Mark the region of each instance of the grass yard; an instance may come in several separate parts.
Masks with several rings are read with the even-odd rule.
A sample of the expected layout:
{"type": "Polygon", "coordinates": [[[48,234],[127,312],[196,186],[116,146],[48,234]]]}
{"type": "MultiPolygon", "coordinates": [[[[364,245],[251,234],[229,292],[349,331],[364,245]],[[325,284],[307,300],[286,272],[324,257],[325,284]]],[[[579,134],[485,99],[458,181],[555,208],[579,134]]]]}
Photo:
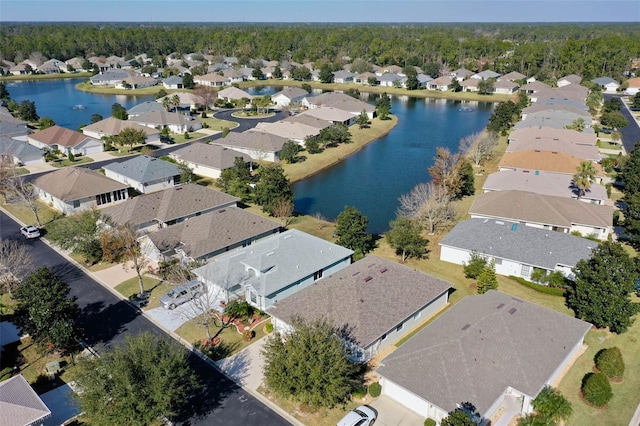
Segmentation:
{"type": "Polygon", "coordinates": [[[233,324],[221,330],[220,332],[220,328],[212,324],[210,328],[211,335],[221,338],[221,342],[213,348],[202,348],[201,344],[206,338],[206,332],[204,326],[197,323],[197,318],[185,323],[176,330],[177,334],[190,343],[199,348],[212,359],[216,361],[233,355],[265,336],[264,326],[268,321],[259,322],[253,329],[255,336],[249,341],[245,340],[242,334],[238,332],[236,327],[233,324]]]}
{"type": "Polygon", "coordinates": [[[231,114],[234,117],[246,119],[262,119],[271,117],[275,115],[275,114],[276,113],[272,112],[257,114],[253,114],[249,112],[243,111],[239,111],[231,114]]]}
{"type": "MultiPolygon", "coordinates": [[[[16,203],[8,204],[4,204],[4,200],[2,200],[2,207],[24,224],[36,224],[35,216],[34,215],[30,208],[23,204],[16,203]]],[[[44,203],[37,201],[39,207],[38,212],[42,225],[45,225],[62,216],[63,214],[51,208],[44,203]]]]}
{"type": "MultiPolygon", "coordinates": [[[[222,131],[224,128],[228,128],[230,130],[235,128],[239,126],[237,122],[219,119],[209,115],[209,112],[207,118],[199,118],[202,122],[207,124],[209,129],[218,131],[222,131]]],[[[213,114],[213,112],[210,113],[213,114]]]]}
{"type": "Polygon", "coordinates": [[[349,401],[343,406],[339,406],[332,408],[320,408],[316,410],[303,406],[296,402],[289,399],[280,397],[276,395],[263,385],[258,388],[258,392],[290,414],[305,425],[324,426],[335,426],[340,419],[349,411],[364,403],[361,401],[349,401]]]}
{"type": "Polygon", "coordinates": [[[73,252],[68,255],[77,262],[82,265],[91,272],[95,272],[103,270],[115,266],[115,264],[110,263],[106,263],[100,262],[95,264],[88,267],[84,264],[85,258],[84,256],[74,252],[73,252]]]}
{"type": "Polygon", "coordinates": [[[331,147],[318,154],[308,154],[305,150],[299,154],[302,156],[306,156],[306,160],[291,164],[286,164],[282,163],[285,174],[292,183],[301,180],[342,161],[348,156],[361,149],[367,144],[387,134],[397,123],[397,117],[391,115],[389,120],[373,119],[369,128],[363,129],[359,129],[357,125],[352,126],[348,129],[352,136],[352,142],[347,144],[341,144],[336,147],[331,147]]]}
{"type": "Polygon", "coordinates": [[[81,156],[76,158],[74,161],[72,161],[65,157],[55,160],[49,162],[50,165],[58,168],[72,166],[77,166],[83,164],[90,163],[94,161],[91,157],[81,156]]]}
{"type": "MultiPolygon", "coordinates": [[[[156,308],[160,306],[160,298],[166,294],[173,287],[170,283],[161,281],[155,278],[147,276],[143,276],[143,285],[146,291],[150,293],[149,302],[144,309],[145,310],[156,308]]],[[[115,287],[116,290],[125,297],[129,298],[139,293],[139,288],[138,279],[137,276],[123,282],[115,287]]]]}
{"type": "Polygon", "coordinates": [[[623,335],[617,335],[604,330],[593,329],[588,332],[585,342],[588,347],[586,351],[575,363],[560,383],[559,388],[565,397],[572,403],[573,413],[566,425],[571,426],[594,425],[627,425],[637,406],[640,393],[640,362],[638,362],[638,349],[640,345],[640,319],[637,315],[634,325],[623,335]],[[584,375],[592,371],[595,355],[600,349],[617,346],[621,351],[626,367],[622,383],[612,383],[613,397],[609,403],[607,409],[594,408],[586,404],[579,395],[581,382],[584,375]]]}
{"type": "Polygon", "coordinates": [[[194,139],[198,139],[206,136],[206,133],[191,132],[187,134],[189,134],[189,138],[187,139],[184,134],[172,134],[171,137],[176,144],[178,144],[193,140],[194,139]]]}
{"type": "Polygon", "coordinates": [[[600,140],[597,145],[598,145],[598,147],[602,149],[617,150],[621,151],[623,146],[619,143],[617,143],[605,141],[600,140]]]}

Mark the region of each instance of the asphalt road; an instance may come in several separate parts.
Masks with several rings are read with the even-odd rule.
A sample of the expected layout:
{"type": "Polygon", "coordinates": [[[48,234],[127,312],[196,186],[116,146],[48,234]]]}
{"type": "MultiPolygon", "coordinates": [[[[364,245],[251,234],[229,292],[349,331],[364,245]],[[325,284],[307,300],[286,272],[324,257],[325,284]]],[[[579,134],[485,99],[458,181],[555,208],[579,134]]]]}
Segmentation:
{"type": "MultiPolygon", "coordinates": [[[[147,331],[159,336],[166,335],[163,331],[145,317],[128,303],[120,300],[108,290],[39,239],[31,240],[24,240],[19,233],[19,225],[4,213],[0,211],[0,239],[19,239],[29,246],[35,260],[36,266],[47,266],[71,287],[71,295],[77,297],[77,302],[82,311],[78,325],[84,329],[85,341],[92,346],[110,346],[122,343],[126,335],[147,331]]],[[[183,416],[177,420],[176,424],[189,425],[227,425],[231,426],[260,425],[289,425],[290,423],[238,386],[216,369],[192,353],[190,357],[190,364],[203,385],[198,394],[191,398],[183,416]]]]}
{"type": "MultiPolygon", "coordinates": [[[[626,105],[623,106],[620,112],[627,118],[628,122],[627,126],[619,129],[622,134],[621,140],[626,152],[630,153],[633,148],[635,147],[636,143],[640,142],[640,127],[635,120],[626,105]]],[[[614,97],[620,98],[624,95],[604,94],[603,96],[606,101],[614,97]]]]}

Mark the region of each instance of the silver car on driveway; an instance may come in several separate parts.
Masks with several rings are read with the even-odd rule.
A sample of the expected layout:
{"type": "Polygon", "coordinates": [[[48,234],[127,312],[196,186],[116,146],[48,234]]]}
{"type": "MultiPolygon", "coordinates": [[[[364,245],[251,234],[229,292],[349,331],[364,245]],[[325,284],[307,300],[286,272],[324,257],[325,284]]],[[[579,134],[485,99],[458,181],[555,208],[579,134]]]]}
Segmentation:
{"type": "Polygon", "coordinates": [[[204,285],[200,281],[194,280],[178,286],[173,289],[167,294],[161,298],[160,303],[163,308],[172,310],[178,306],[200,296],[204,290],[204,285]]]}

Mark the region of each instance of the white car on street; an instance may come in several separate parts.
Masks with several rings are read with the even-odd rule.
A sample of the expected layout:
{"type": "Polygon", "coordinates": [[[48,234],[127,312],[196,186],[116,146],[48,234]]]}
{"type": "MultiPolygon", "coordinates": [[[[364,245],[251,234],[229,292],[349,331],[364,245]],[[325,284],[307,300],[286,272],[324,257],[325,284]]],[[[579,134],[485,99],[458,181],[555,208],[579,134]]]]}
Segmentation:
{"type": "Polygon", "coordinates": [[[21,233],[25,238],[30,239],[36,238],[40,237],[40,233],[39,229],[32,225],[28,225],[30,226],[25,226],[20,228],[21,233]]]}

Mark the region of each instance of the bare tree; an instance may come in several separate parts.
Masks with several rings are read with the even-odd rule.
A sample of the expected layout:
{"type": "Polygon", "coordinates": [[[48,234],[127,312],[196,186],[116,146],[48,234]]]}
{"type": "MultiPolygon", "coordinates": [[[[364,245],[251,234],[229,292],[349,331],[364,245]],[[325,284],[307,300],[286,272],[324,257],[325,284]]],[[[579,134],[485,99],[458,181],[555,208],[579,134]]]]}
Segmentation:
{"type": "Polygon", "coordinates": [[[450,198],[455,198],[458,194],[463,182],[461,176],[458,172],[459,168],[458,166],[461,156],[459,153],[453,154],[448,148],[438,147],[436,150],[436,155],[433,159],[433,164],[428,170],[434,185],[445,191],[450,198]]]}
{"type": "Polygon", "coordinates": [[[398,216],[404,216],[417,221],[429,230],[429,235],[433,235],[439,228],[455,219],[456,213],[451,198],[445,189],[431,182],[424,184],[420,184],[413,188],[409,194],[404,194],[399,198],[400,206],[397,212],[398,216]]]}
{"type": "Polygon", "coordinates": [[[217,91],[212,88],[208,86],[199,85],[194,89],[194,93],[199,96],[203,99],[205,112],[208,112],[210,108],[215,102],[217,98],[217,91]]]}
{"type": "Polygon", "coordinates": [[[459,152],[472,158],[476,166],[480,165],[482,161],[491,158],[491,155],[499,140],[499,135],[495,132],[488,132],[480,132],[474,133],[460,140],[459,152]]]}
{"type": "Polygon", "coordinates": [[[318,228],[319,230],[324,228],[327,224],[327,219],[319,212],[315,212],[312,216],[315,220],[318,228]]]}
{"type": "Polygon", "coordinates": [[[282,198],[275,201],[272,207],[272,212],[274,217],[278,218],[281,222],[282,226],[284,227],[288,226],[291,222],[292,216],[294,209],[294,205],[291,199],[286,198],[282,198]]]}
{"type": "Polygon", "coordinates": [[[14,240],[0,240],[0,287],[4,293],[5,290],[10,294],[20,281],[22,281],[33,270],[34,260],[31,252],[26,245],[14,240]]]}
{"type": "Polygon", "coordinates": [[[146,294],[143,283],[142,274],[149,262],[142,252],[135,229],[129,224],[112,226],[106,229],[101,233],[100,238],[101,247],[103,252],[103,259],[108,262],[114,262],[122,263],[124,269],[128,269],[130,261],[137,275],[140,291],[139,295],[142,297],[146,294]]]}
{"type": "Polygon", "coordinates": [[[40,208],[39,199],[39,195],[36,189],[22,177],[15,175],[3,181],[3,190],[5,194],[5,201],[12,203],[21,203],[27,206],[33,213],[38,227],[42,226],[39,215],[40,208]]]}

